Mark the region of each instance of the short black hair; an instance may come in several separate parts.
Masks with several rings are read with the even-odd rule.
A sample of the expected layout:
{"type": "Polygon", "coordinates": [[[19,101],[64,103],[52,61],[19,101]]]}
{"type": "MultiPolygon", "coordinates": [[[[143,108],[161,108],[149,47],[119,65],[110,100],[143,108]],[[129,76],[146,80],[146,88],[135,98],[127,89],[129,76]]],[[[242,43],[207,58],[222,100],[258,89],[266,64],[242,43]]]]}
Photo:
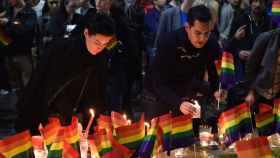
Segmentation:
{"type": "Polygon", "coordinates": [[[209,8],[208,8],[204,5],[198,5],[196,6],[195,6],[191,8],[190,9],[188,13],[188,24],[192,26],[196,20],[200,21],[201,22],[207,23],[211,21],[212,18],[211,13],[209,8]]]}
{"type": "Polygon", "coordinates": [[[104,13],[96,13],[87,19],[85,26],[89,31],[89,34],[100,34],[108,36],[111,36],[115,34],[116,30],[116,28],[114,20],[108,15],[104,13]]]}

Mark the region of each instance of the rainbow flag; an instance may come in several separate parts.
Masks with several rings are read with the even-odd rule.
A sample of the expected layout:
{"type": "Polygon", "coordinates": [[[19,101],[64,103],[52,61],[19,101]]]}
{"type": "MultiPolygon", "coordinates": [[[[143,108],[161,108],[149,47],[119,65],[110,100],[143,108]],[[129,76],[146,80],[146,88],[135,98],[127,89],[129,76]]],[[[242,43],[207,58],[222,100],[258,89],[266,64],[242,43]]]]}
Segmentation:
{"type": "Polygon", "coordinates": [[[108,131],[112,131],[113,127],[111,117],[109,116],[103,115],[99,115],[99,117],[97,121],[98,128],[105,129],[108,131]]]}
{"type": "Polygon", "coordinates": [[[280,98],[276,98],[275,100],[274,98],[274,103],[273,112],[275,119],[275,128],[276,132],[280,133],[280,98]]]}
{"type": "Polygon", "coordinates": [[[137,149],[142,142],[143,138],[144,140],[145,135],[144,118],[144,114],[142,114],[140,119],[139,122],[133,123],[132,125],[120,127],[116,129],[117,139],[119,143],[129,148],[130,149],[137,149]]]}
{"type": "Polygon", "coordinates": [[[164,139],[164,133],[161,127],[159,125],[156,132],[156,140],[153,148],[152,157],[155,157],[156,156],[163,151],[164,139]]]}
{"type": "Polygon", "coordinates": [[[218,60],[214,61],[215,63],[216,70],[218,75],[220,76],[221,72],[221,60],[218,60]]]}
{"type": "Polygon", "coordinates": [[[122,154],[124,158],[129,158],[133,155],[134,151],[135,150],[131,150],[126,147],[118,142],[113,136],[112,133],[108,133],[108,136],[111,142],[113,149],[114,150],[115,150],[122,154]]]}
{"type": "Polygon", "coordinates": [[[124,126],[127,126],[128,125],[128,121],[125,119],[123,115],[117,112],[113,111],[111,113],[111,118],[113,127],[116,128],[124,126]]]}
{"type": "Polygon", "coordinates": [[[140,147],[139,152],[138,152],[140,157],[143,158],[150,158],[152,154],[154,145],[156,140],[157,128],[159,127],[158,122],[158,118],[153,118],[155,119],[152,119],[151,127],[149,128],[147,133],[140,147]]]}
{"type": "Polygon", "coordinates": [[[171,141],[171,149],[181,148],[182,147],[186,147],[195,143],[194,133],[193,132],[192,117],[189,115],[183,115],[173,118],[172,117],[172,122],[171,141]]]}
{"type": "Polygon", "coordinates": [[[274,133],[275,133],[275,128],[274,117],[272,109],[272,107],[268,105],[264,104],[259,104],[260,111],[259,113],[255,115],[256,127],[260,136],[268,136],[274,133]]]}
{"type": "Polygon", "coordinates": [[[49,148],[52,143],[53,143],[56,138],[57,134],[61,127],[61,125],[59,120],[57,117],[56,119],[52,118],[48,124],[44,127],[39,127],[39,130],[44,139],[46,146],[49,148]]]}
{"type": "Polygon", "coordinates": [[[251,133],[252,131],[252,126],[251,119],[250,108],[248,104],[243,103],[231,109],[226,111],[221,114],[218,121],[220,132],[227,138],[225,142],[225,145],[229,145],[240,138],[244,136],[248,133],[251,133]]]}
{"type": "Polygon", "coordinates": [[[170,138],[172,127],[172,117],[170,113],[163,115],[158,117],[159,125],[162,129],[163,130],[164,144],[164,150],[170,151],[170,138]]]}
{"type": "Polygon", "coordinates": [[[100,156],[96,146],[95,143],[94,139],[89,139],[89,143],[91,155],[92,158],[94,156],[96,158],[100,158],[100,156]]]}
{"type": "Polygon", "coordinates": [[[108,131],[105,130],[107,129],[100,129],[94,133],[93,138],[95,142],[96,147],[100,156],[101,156],[108,152],[112,150],[112,145],[108,135],[108,131]]]}
{"type": "Polygon", "coordinates": [[[80,157],[78,152],[66,141],[64,141],[63,145],[63,149],[62,158],[78,158],[80,157]]]}
{"type": "Polygon", "coordinates": [[[78,127],[78,118],[76,117],[72,117],[72,121],[70,125],[63,127],[62,126],[58,132],[56,139],[55,139],[53,144],[52,142],[49,152],[49,157],[54,158],[59,158],[63,155],[62,154],[65,140],[68,143],[79,152],[79,143],[80,137],[78,127]]]}
{"type": "Polygon", "coordinates": [[[7,45],[8,45],[13,41],[11,39],[5,31],[3,27],[0,27],[0,43],[1,43],[6,46],[7,45]]]}
{"type": "Polygon", "coordinates": [[[221,65],[221,72],[220,77],[221,85],[223,89],[228,89],[232,88],[235,84],[235,73],[234,62],[233,55],[231,53],[227,52],[223,52],[222,56],[221,65]]]}
{"type": "Polygon", "coordinates": [[[31,136],[29,131],[25,131],[9,137],[8,137],[2,140],[0,140],[0,153],[7,158],[34,158],[32,146],[31,136]]]}
{"type": "Polygon", "coordinates": [[[273,0],[272,5],[272,15],[277,16],[279,16],[280,14],[280,1],[278,0],[273,0]]]}
{"type": "Polygon", "coordinates": [[[238,141],[236,142],[236,146],[237,154],[238,158],[272,158],[272,152],[269,146],[269,145],[268,141],[266,137],[258,137],[248,140],[244,140],[238,141]]]}

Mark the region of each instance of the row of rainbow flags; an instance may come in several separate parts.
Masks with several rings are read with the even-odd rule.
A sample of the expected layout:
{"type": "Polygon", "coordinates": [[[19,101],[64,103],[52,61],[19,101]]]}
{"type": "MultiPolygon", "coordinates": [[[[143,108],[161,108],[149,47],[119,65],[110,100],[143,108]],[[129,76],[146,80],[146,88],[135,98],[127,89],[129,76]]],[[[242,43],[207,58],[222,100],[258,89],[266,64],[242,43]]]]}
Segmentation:
{"type": "MultiPolygon", "coordinates": [[[[95,126],[92,134],[88,136],[89,145],[91,154],[98,158],[115,157],[120,157],[127,158],[137,156],[143,158],[148,158],[158,154],[164,151],[170,152],[171,150],[183,147],[187,147],[195,143],[200,140],[194,136],[193,130],[192,117],[188,115],[184,115],[173,117],[170,113],[154,118],[150,121],[150,126],[146,126],[144,120],[144,114],[142,114],[139,121],[129,124],[128,120],[121,114],[113,111],[110,116],[104,115],[100,115],[95,126]]],[[[49,123],[45,126],[40,126],[39,130],[43,139],[42,145],[36,145],[32,144],[32,137],[28,130],[6,138],[0,141],[0,151],[2,157],[11,158],[24,157],[28,158],[33,157],[33,149],[48,149],[48,157],[53,158],[72,158],[79,157],[80,150],[79,146],[80,138],[80,132],[78,118],[74,116],[70,125],[66,126],[62,126],[59,119],[54,117],[49,119],[49,123]]],[[[259,104],[259,113],[251,116],[250,106],[245,103],[236,106],[222,113],[221,114],[218,121],[219,133],[225,135],[225,145],[229,145],[238,141],[247,134],[257,130],[258,135],[265,137],[280,132],[280,98],[274,100],[274,105],[259,104]]],[[[242,151],[246,149],[241,147],[245,145],[239,145],[238,149],[242,151]]],[[[263,142],[261,138],[259,139],[263,142]]]]}
{"type": "MultiPolygon", "coordinates": [[[[152,119],[149,127],[145,125],[144,118],[144,114],[142,114],[139,121],[129,124],[122,114],[113,111],[110,116],[102,115],[101,114],[97,120],[97,124],[94,128],[93,134],[89,135],[88,138],[91,154],[95,156],[95,158],[104,157],[102,158],[111,157],[121,157],[125,158],[137,156],[143,158],[150,157],[164,151],[169,151],[177,148],[186,147],[195,143],[196,139],[193,134],[192,119],[190,115],[183,115],[176,117],[172,117],[171,114],[166,114],[152,119]],[[116,153],[120,154],[117,156],[116,153]]],[[[66,126],[62,126],[58,118],[49,118],[49,122],[45,127],[40,126],[39,129],[43,141],[39,146],[37,142],[32,144],[32,136],[28,130],[6,138],[0,141],[0,151],[2,157],[11,158],[15,158],[22,157],[29,158],[33,157],[33,150],[48,150],[48,157],[53,158],[74,158],[79,157],[80,150],[79,146],[80,138],[80,132],[78,124],[78,118],[74,116],[70,125],[66,126]]]]}

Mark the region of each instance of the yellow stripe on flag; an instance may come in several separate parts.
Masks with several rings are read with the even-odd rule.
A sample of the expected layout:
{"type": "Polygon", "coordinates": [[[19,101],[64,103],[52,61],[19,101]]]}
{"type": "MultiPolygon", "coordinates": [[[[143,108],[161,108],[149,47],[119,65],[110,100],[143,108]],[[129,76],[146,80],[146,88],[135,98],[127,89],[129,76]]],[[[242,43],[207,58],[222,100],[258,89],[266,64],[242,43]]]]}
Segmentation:
{"type": "Polygon", "coordinates": [[[187,132],[193,129],[192,124],[187,124],[187,125],[176,127],[172,129],[172,134],[180,133],[185,132],[187,132]]]}
{"type": "Polygon", "coordinates": [[[27,143],[13,149],[7,152],[3,153],[2,154],[8,158],[11,158],[21,153],[26,151],[31,148],[32,148],[32,142],[30,141],[31,142],[27,142],[27,143]]]}
{"type": "Polygon", "coordinates": [[[117,141],[121,144],[125,144],[130,143],[137,141],[138,141],[144,138],[145,134],[145,131],[143,130],[142,129],[141,133],[127,137],[123,138],[121,138],[117,141]]]}

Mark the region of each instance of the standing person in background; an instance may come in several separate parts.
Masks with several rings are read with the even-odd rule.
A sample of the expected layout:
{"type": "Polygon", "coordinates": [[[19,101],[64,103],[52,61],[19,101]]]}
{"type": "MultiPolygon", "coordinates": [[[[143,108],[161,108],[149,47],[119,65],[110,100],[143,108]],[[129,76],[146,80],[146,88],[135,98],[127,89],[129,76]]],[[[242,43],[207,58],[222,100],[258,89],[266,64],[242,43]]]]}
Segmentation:
{"type": "Polygon", "coordinates": [[[9,4],[5,16],[0,18],[0,24],[6,33],[11,39],[11,43],[5,46],[1,51],[0,58],[10,57],[11,61],[11,65],[13,65],[15,73],[17,77],[16,79],[18,83],[17,88],[22,88],[26,85],[30,78],[32,73],[32,69],[31,48],[32,48],[36,30],[37,23],[37,19],[36,14],[31,5],[23,0],[8,0],[9,4]]]}
{"type": "Polygon", "coordinates": [[[192,4],[194,0],[184,0],[179,7],[172,7],[164,11],[161,16],[157,33],[155,41],[155,48],[157,48],[158,43],[159,39],[162,34],[170,32],[182,27],[183,26],[186,24],[187,20],[187,15],[188,11],[192,6],[192,4]]]}
{"type": "Polygon", "coordinates": [[[280,29],[276,29],[271,31],[260,34],[256,40],[253,47],[246,66],[246,80],[250,82],[249,88],[249,92],[246,97],[245,100],[248,104],[252,105],[256,112],[258,109],[258,103],[265,103],[269,105],[273,105],[273,100],[280,97],[280,29]]]}
{"type": "Polygon", "coordinates": [[[161,16],[161,13],[167,8],[166,1],[167,0],[154,0],[154,4],[152,8],[147,10],[147,12],[145,15],[144,19],[145,29],[144,33],[145,49],[147,60],[147,67],[149,67],[153,62],[155,56],[155,52],[156,48],[154,48],[154,45],[157,32],[159,24],[159,20],[161,16]]]}
{"type": "Polygon", "coordinates": [[[234,21],[239,18],[239,16],[243,13],[243,9],[241,8],[242,0],[229,0],[229,3],[224,3],[221,10],[219,22],[219,29],[218,27],[220,34],[220,41],[222,45],[226,44],[227,41],[233,37],[230,34],[231,31],[233,26],[234,21]]]}
{"type": "Polygon", "coordinates": [[[250,3],[250,8],[249,8],[232,24],[231,35],[232,37],[229,42],[231,44],[228,46],[230,50],[234,55],[235,66],[236,70],[235,75],[236,73],[236,81],[239,82],[244,82],[245,80],[245,65],[251,53],[251,50],[255,41],[259,34],[270,30],[272,25],[271,19],[272,18],[267,15],[266,9],[266,5],[264,0],[251,0],[250,3]]]}

